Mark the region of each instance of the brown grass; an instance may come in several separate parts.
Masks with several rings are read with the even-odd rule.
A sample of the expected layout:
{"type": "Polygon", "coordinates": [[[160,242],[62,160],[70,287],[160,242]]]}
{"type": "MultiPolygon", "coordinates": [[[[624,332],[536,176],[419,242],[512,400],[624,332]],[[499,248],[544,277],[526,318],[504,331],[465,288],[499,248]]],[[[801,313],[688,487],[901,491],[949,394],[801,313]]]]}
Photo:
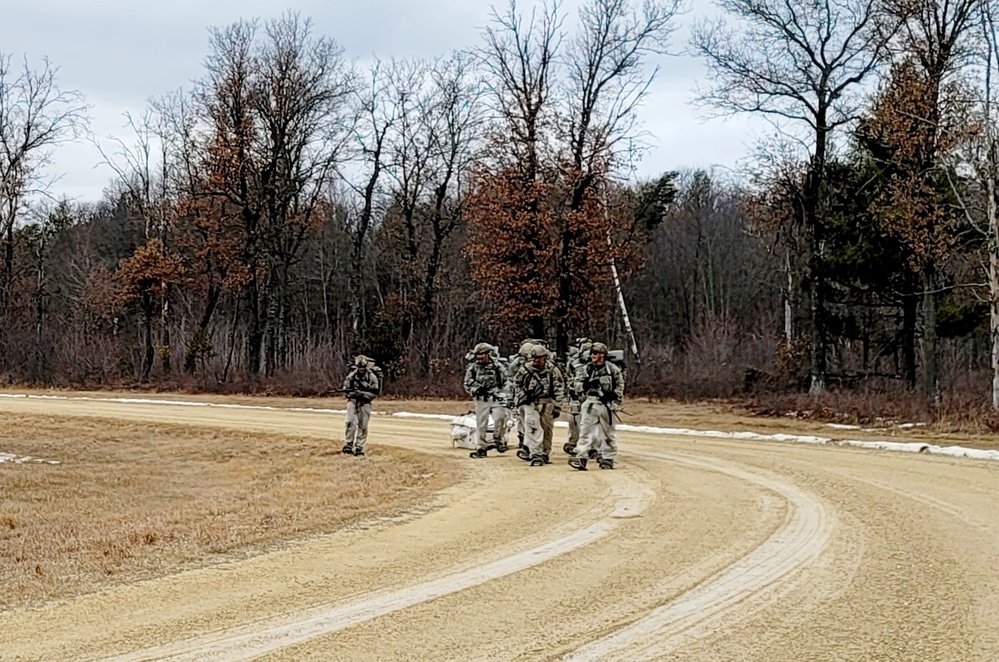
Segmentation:
{"type": "Polygon", "coordinates": [[[132,424],[109,420],[25,416],[0,413],[0,452],[59,460],[60,465],[0,463],[0,610],[34,605],[122,584],[259,553],[295,539],[332,532],[360,519],[401,513],[460,478],[459,464],[386,447],[362,459],[338,454],[339,441],[199,429],[183,426],[132,424]]]}

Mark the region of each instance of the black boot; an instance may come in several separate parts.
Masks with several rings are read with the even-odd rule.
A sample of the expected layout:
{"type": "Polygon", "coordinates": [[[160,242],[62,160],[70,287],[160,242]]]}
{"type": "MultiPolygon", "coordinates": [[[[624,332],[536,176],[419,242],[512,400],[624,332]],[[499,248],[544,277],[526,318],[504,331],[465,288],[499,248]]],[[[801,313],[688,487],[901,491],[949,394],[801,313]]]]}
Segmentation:
{"type": "Polygon", "coordinates": [[[354,448],[352,444],[347,444],[345,445],[344,445],[341,451],[344,454],[348,454],[353,455],[354,453],[354,448]]]}
{"type": "Polygon", "coordinates": [[[550,454],[544,454],[541,456],[545,464],[551,464],[550,454]]]}
{"type": "Polygon", "coordinates": [[[575,455],[575,451],[576,447],[574,444],[567,442],[563,447],[563,451],[568,455],[572,456],[575,455]]]}
{"type": "Polygon", "coordinates": [[[574,457],[569,459],[568,464],[573,468],[580,471],[587,471],[587,458],[578,458],[574,457]]]}
{"type": "Polygon", "coordinates": [[[508,446],[505,441],[498,441],[494,443],[495,449],[498,453],[504,453],[508,451],[508,446]]]}
{"type": "Polygon", "coordinates": [[[530,466],[535,467],[539,467],[545,465],[544,456],[540,455],[533,455],[530,459],[530,466]]]}
{"type": "Polygon", "coordinates": [[[473,451],[469,454],[470,458],[483,458],[487,457],[487,452],[488,452],[485,448],[481,448],[473,451]]]}
{"type": "Polygon", "coordinates": [[[517,450],[516,455],[519,459],[526,461],[530,461],[531,458],[530,453],[526,448],[521,448],[517,450]]]}
{"type": "Polygon", "coordinates": [[[615,468],[614,464],[614,460],[606,459],[599,459],[599,465],[600,469],[612,470],[615,468]]]}

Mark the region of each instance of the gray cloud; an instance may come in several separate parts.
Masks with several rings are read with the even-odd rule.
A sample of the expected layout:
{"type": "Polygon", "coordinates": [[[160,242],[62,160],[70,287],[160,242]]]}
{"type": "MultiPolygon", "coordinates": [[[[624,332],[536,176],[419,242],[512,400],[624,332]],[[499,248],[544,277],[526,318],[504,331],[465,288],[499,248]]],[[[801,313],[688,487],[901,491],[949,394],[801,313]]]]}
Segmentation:
{"type": "MultiPolygon", "coordinates": [[[[129,0],[6,0],[0,25],[0,49],[17,57],[24,53],[35,63],[45,56],[60,68],[60,85],[83,92],[92,106],[92,131],[98,138],[111,134],[126,136],[123,113],[140,114],[149,99],[187,85],[201,74],[207,47],[207,28],[245,18],[272,17],[290,9],[313,18],[317,34],[329,35],[343,45],[350,57],[366,60],[372,57],[429,57],[477,43],[481,27],[488,21],[489,3],[484,0],[370,0],[363,2],[304,0],[277,2],[273,0],[214,0],[176,0],[167,4],[129,0]]],[[[741,117],[727,122],[701,120],[702,112],[692,106],[694,84],[706,74],[700,62],[688,57],[662,59],[660,74],[639,114],[650,148],[638,168],[638,177],[651,177],[671,168],[720,166],[732,168],[751,148],[759,125],[741,117]]],[[[112,173],[106,167],[95,167],[101,158],[92,144],[73,144],[58,149],[52,174],[63,174],[55,190],[80,199],[97,199],[112,173]]]]}

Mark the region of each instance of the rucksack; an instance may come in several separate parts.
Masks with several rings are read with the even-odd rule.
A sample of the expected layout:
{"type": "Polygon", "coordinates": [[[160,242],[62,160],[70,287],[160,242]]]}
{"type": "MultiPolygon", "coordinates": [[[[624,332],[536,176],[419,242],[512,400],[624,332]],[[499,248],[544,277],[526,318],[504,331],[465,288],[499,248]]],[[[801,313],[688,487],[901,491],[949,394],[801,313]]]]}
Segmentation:
{"type": "Polygon", "coordinates": [[[625,379],[627,372],[627,364],[625,361],[625,354],[624,350],[611,350],[607,352],[607,360],[621,370],[623,380],[625,379]]]}

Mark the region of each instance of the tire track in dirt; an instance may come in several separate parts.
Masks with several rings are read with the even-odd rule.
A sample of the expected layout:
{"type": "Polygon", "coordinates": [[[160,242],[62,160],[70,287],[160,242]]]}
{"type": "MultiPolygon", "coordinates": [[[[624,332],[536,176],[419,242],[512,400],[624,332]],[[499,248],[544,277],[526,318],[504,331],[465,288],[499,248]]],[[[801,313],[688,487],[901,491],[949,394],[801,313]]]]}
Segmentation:
{"type": "Polygon", "coordinates": [[[632,451],[633,456],[679,463],[694,468],[720,472],[758,485],[778,494],[794,507],[784,525],[754,551],[724,571],[618,631],[589,643],[561,659],[574,662],[602,660],[615,656],[630,662],[660,658],[676,648],[680,638],[693,633],[706,634],[712,630],[710,621],[755,596],[774,588],[783,580],[819,557],[827,547],[831,536],[832,520],[823,503],[789,484],[772,479],[719,460],[677,453],[662,454],[632,451]]]}
{"type": "Polygon", "coordinates": [[[647,488],[634,482],[616,486],[613,492],[614,508],[605,518],[585,528],[528,550],[478,567],[432,579],[398,590],[378,592],[361,600],[338,606],[327,607],[310,614],[300,614],[272,624],[254,624],[172,645],[109,658],[108,662],[235,662],[247,660],[324,635],[333,633],[381,616],[488,582],[538,565],[571,552],[611,533],[619,520],[639,517],[656,496],[647,488]]]}

